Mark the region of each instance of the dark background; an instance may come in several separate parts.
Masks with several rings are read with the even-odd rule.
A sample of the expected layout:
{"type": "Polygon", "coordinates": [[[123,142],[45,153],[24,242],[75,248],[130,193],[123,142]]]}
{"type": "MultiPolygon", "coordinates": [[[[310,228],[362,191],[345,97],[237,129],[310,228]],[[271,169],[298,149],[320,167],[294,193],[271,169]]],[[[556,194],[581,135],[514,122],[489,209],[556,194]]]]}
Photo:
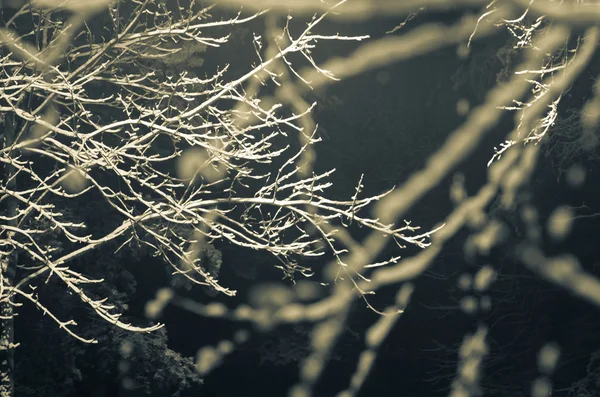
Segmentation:
{"type": "MultiPolygon", "coordinates": [[[[544,281],[511,259],[510,246],[522,237],[516,224],[508,243],[485,257],[467,260],[462,252],[467,230],[455,237],[424,275],[415,280],[416,289],[410,305],[381,347],[374,370],[359,396],[446,396],[457,367],[459,345],[466,333],[473,332],[480,321],[489,326],[489,359],[484,362],[483,384],[487,395],[510,396],[530,395],[530,384],[538,374],[537,353],[546,342],[557,342],[562,354],[554,379],[556,395],[564,395],[574,382],[586,376],[586,367],[592,353],[600,348],[598,309],[544,281]],[[473,270],[489,262],[500,274],[490,293],[494,309],[485,315],[469,316],[457,305],[464,293],[456,287],[459,275],[473,270]]],[[[496,54],[510,37],[503,30],[494,36],[474,43],[470,57],[461,60],[453,47],[360,75],[313,94],[320,105],[315,114],[324,141],[317,146],[317,170],[336,168],[331,196],[351,196],[360,175],[364,174],[365,195],[378,193],[401,184],[441,146],[450,132],[465,119],[456,112],[456,101],[466,98],[473,107],[482,102],[486,91],[496,83],[496,75],[503,66],[496,54]]],[[[247,325],[200,317],[175,307],[168,307],[161,319],[167,326],[168,348],[192,358],[200,347],[231,338],[240,327],[252,330],[251,339],[229,356],[221,366],[206,377],[200,391],[180,395],[223,396],[283,396],[297,379],[299,359],[306,350],[309,326],[299,324],[260,334],[247,325]]],[[[52,323],[39,320],[39,313],[25,307],[17,323],[17,339],[25,347],[17,352],[21,370],[32,379],[41,365],[55,367],[61,377],[69,360],[80,372],[73,395],[138,395],[119,384],[118,354],[94,350],[92,355],[77,343],[61,337],[40,342],[39,335],[53,335],[52,323]],[[60,345],[43,354],[38,343],[60,345]],[[71,359],[65,358],[73,348],[80,352],[71,359]],[[94,376],[94,368],[103,367],[103,375],[94,376]]],[[[577,189],[569,187],[554,166],[557,159],[542,156],[529,186],[529,202],[538,209],[542,226],[557,205],[587,206],[580,214],[600,212],[597,187],[598,164],[593,157],[570,159],[588,171],[584,185],[577,189]]],[[[315,396],[333,396],[347,385],[363,345],[362,333],[378,317],[358,300],[334,357],[316,389],[315,396]]],[[[257,282],[282,280],[269,257],[216,242],[224,257],[219,277],[223,285],[238,290],[237,298],[217,298],[231,307],[245,301],[252,286],[257,282]]],[[[120,291],[125,290],[129,316],[142,322],[145,303],[170,280],[162,265],[150,256],[118,257],[118,265],[124,267],[129,278],[113,281],[120,291]]],[[[598,217],[578,218],[569,239],[559,245],[549,243],[542,247],[549,253],[569,252],[576,255],[586,270],[598,275],[597,249],[598,217]]],[[[489,135],[475,154],[461,164],[456,171],[464,176],[468,193],[473,194],[486,180],[486,164],[513,124],[509,113],[489,135]]],[[[448,191],[453,178],[448,178],[422,199],[409,213],[410,220],[426,229],[440,222],[453,208],[448,191]]],[[[380,19],[354,23],[328,22],[319,29],[381,37],[401,21],[380,19]]],[[[566,108],[579,106],[589,94],[590,76],[599,72],[597,59],[560,104],[566,108]]],[[[356,43],[322,41],[315,50],[316,61],[324,61],[331,53],[344,54],[356,47],[356,43]]],[[[459,15],[450,13],[422,14],[403,29],[408,30],[426,22],[453,23],[459,15]]],[[[234,47],[218,55],[241,65],[254,54],[241,52],[234,47]]],[[[393,291],[382,290],[371,301],[380,309],[391,299],[393,291]]],[[[180,291],[184,295],[206,302],[215,299],[202,291],[180,291]]],[[[119,337],[104,341],[106,350],[118,350],[119,337]]],[[[206,56],[206,69],[223,60],[206,56]]],[[[309,262],[316,269],[326,259],[309,262]]],[[[512,214],[497,214],[510,222],[512,214]]],[[[407,256],[416,251],[409,249],[400,254],[407,256]]]]}

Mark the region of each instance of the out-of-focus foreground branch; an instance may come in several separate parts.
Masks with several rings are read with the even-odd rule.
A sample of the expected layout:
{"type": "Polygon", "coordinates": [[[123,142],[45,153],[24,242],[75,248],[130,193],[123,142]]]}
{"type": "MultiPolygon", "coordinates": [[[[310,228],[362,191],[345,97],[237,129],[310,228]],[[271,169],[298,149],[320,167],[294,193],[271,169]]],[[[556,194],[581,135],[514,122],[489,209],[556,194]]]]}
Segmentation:
{"type": "MultiPolygon", "coordinates": [[[[444,46],[458,46],[460,53],[468,54],[470,43],[505,28],[514,36],[514,50],[522,60],[521,64],[512,66],[509,78],[490,90],[482,104],[469,111],[466,121],[449,135],[442,147],[427,160],[426,166],[376,204],[375,217],[386,224],[402,218],[412,206],[479,148],[484,136],[496,126],[507,110],[515,113],[514,127],[490,161],[488,182],[469,198],[461,185],[457,187],[462,193],[456,195],[456,209],[443,220],[444,227],[433,236],[433,243],[417,255],[375,270],[357,285],[355,291],[375,291],[384,286],[399,285],[397,303],[382,311],[383,316],[366,334],[367,349],[360,357],[356,372],[348,389],[338,395],[344,397],[356,395],[373,364],[378,346],[390,330],[390,323],[402,313],[412,289],[410,281],[424,273],[449,240],[466,226],[472,230],[465,246],[465,254],[471,257],[488,254],[492,248],[504,242],[506,225],[486,212],[497,196],[503,208],[513,208],[518,193],[529,181],[544,141],[561,132],[555,126],[562,96],[590,63],[598,45],[597,3],[584,1],[455,1],[418,1],[394,2],[347,1],[337,7],[334,18],[365,19],[382,15],[404,17],[419,9],[442,9],[481,6],[480,12],[473,16],[467,13],[461,21],[452,26],[425,24],[405,33],[366,42],[350,55],[326,61],[322,67],[338,79],[352,76],[395,62],[433,51],[444,46]]],[[[176,303],[204,316],[224,316],[233,319],[272,324],[302,321],[316,321],[312,342],[312,354],[306,358],[300,371],[300,382],[289,393],[293,396],[309,396],[315,383],[323,372],[329,354],[342,329],[355,293],[340,283],[329,297],[315,303],[293,302],[263,313],[244,306],[232,312],[220,306],[204,306],[190,301],[175,299],[176,303]]],[[[539,250],[539,226],[531,207],[522,216],[529,230],[523,246],[514,248],[517,258],[541,277],[568,289],[599,306],[600,280],[582,270],[573,257],[546,258],[539,250]]],[[[487,354],[486,327],[482,324],[474,335],[465,337],[460,354],[461,362],[451,395],[476,395],[480,393],[478,370],[487,354]]],[[[355,242],[343,261],[353,268],[360,268],[378,256],[392,236],[372,233],[360,242],[355,242]]],[[[230,7],[270,7],[272,12],[310,14],[329,6],[324,2],[250,2],[242,0],[229,0],[223,3],[230,7]]],[[[597,129],[600,111],[596,90],[595,95],[580,112],[581,122],[589,135],[597,129]]],[[[553,360],[534,383],[535,395],[547,395],[550,375],[557,363],[553,360]]],[[[313,70],[301,70],[300,75],[314,88],[336,82],[313,70]]],[[[484,293],[493,280],[494,271],[485,267],[476,276],[478,293],[484,293]]],[[[549,235],[561,238],[568,233],[571,222],[557,210],[558,231],[551,230],[549,235]]],[[[553,357],[556,352],[552,346],[545,346],[553,357]]]]}

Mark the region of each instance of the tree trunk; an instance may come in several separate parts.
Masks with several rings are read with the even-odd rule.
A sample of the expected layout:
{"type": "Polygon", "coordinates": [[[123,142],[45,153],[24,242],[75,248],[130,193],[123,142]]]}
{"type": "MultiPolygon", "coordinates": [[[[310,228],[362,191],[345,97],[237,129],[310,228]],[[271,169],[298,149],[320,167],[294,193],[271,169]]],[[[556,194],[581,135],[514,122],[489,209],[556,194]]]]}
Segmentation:
{"type": "MultiPolygon", "coordinates": [[[[9,291],[14,285],[17,260],[17,251],[8,243],[15,233],[0,229],[0,241],[5,244],[0,245],[0,262],[2,279],[0,281],[2,292],[0,296],[0,397],[14,397],[14,350],[15,346],[14,339],[14,322],[13,303],[14,295],[9,291]]],[[[15,136],[13,114],[5,114],[3,122],[3,147],[8,147],[13,144],[15,136]]],[[[16,226],[17,205],[16,200],[4,193],[3,214],[8,217],[7,225],[16,226]]],[[[14,176],[15,170],[11,165],[5,164],[2,176],[3,185],[9,190],[15,191],[16,183],[14,176]]]]}

